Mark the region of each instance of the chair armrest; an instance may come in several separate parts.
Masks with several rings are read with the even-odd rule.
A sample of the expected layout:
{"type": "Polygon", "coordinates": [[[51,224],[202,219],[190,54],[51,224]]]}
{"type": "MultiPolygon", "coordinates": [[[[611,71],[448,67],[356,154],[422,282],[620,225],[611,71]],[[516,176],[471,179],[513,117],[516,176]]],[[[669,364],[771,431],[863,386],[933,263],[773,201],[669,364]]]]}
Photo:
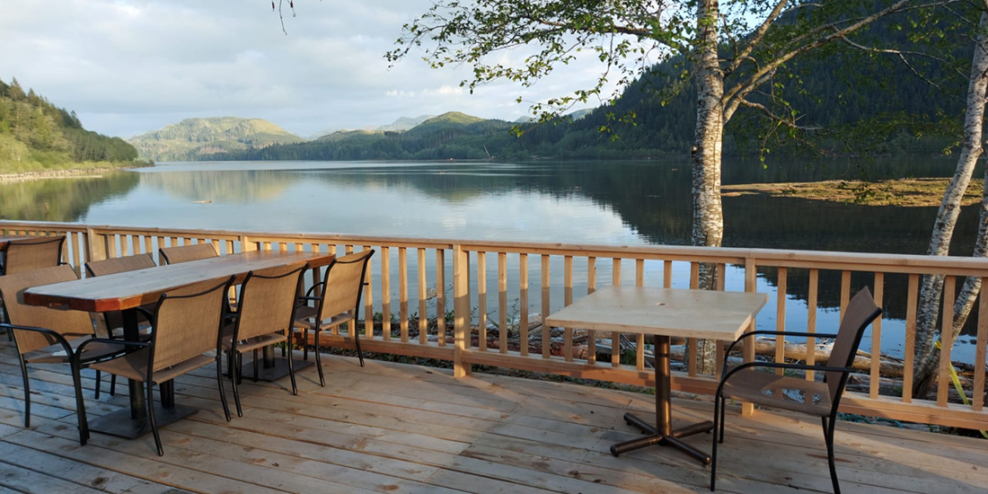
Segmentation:
{"type": "Polygon", "coordinates": [[[63,335],[55,331],[50,329],[30,326],[26,326],[7,323],[0,323],[0,327],[8,330],[19,330],[30,331],[44,334],[53,338],[64,348],[67,356],[71,356],[73,351],[70,345],[63,335]]]}
{"type": "Polygon", "coordinates": [[[80,360],[86,346],[92,343],[99,343],[122,346],[123,347],[133,347],[135,351],[136,349],[146,347],[151,344],[148,342],[139,342],[101,338],[92,338],[87,340],[77,347],[72,357],[74,359],[80,360]]]}
{"type": "Polygon", "coordinates": [[[777,369],[805,370],[828,372],[852,373],[856,369],[845,367],[819,366],[814,365],[787,363],[765,362],[748,362],[733,368],[723,376],[718,387],[716,396],[721,396],[724,384],[736,373],[745,369],[759,367],[777,369]]]}
{"type": "Polygon", "coordinates": [[[788,332],[759,330],[759,331],[746,332],[728,346],[725,352],[725,357],[731,353],[736,344],[751,336],[762,335],[773,335],[777,336],[782,335],[787,336],[837,338],[837,334],[827,333],[788,332]]]}
{"type": "Polygon", "coordinates": [[[311,294],[316,287],[323,285],[325,285],[325,284],[324,280],[323,282],[319,282],[315,284],[311,287],[309,289],[306,293],[305,297],[298,297],[301,299],[309,299],[311,294]]]}

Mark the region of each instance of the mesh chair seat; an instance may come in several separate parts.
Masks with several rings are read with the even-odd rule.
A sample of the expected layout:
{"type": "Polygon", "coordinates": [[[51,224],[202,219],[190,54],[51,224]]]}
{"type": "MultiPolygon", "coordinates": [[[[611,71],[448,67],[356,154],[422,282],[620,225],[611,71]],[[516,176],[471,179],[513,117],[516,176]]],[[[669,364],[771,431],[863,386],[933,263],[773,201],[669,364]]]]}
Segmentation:
{"type": "MultiPolygon", "coordinates": [[[[64,346],[57,343],[50,346],[40,349],[25,353],[24,357],[25,363],[69,363],[69,357],[65,352],[64,346]]],[[[122,353],[122,347],[118,345],[112,345],[94,342],[86,347],[83,351],[83,356],[81,360],[84,363],[102,359],[122,353]]],[[[84,342],[90,339],[86,337],[78,337],[67,340],[74,352],[84,342]]],[[[93,336],[91,334],[83,336],[93,336]]]]}
{"type": "Polygon", "coordinates": [[[725,383],[723,393],[724,397],[776,408],[800,412],[821,417],[829,416],[831,412],[831,400],[829,388],[825,383],[778,375],[774,373],[752,370],[741,370],[725,383]],[[780,391],[787,390],[802,392],[804,401],[795,401],[792,397],[792,393],[776,392],[780,391]]]}
{"type": "MultiPolygon", "coordinates": [[[[145,348],[119,358],[106,362],[91,364],[91,368],[145,383],[147,379],[148,360],[150,355],[149,349],[145,348]]],[[[158,384],[168,381],[191,371],[210,364],[215,364],[216,360],[215,356],[198,355],[169,367],[155,371],[152,376],[153,383],[158,384]]]]}
{"type": "MultiPolygon", "coordinates": [[[[288,337],[286,335],[277,333],[270,333],[239,341],[237,344],[237,349],[242,352],[250,351],[262,347],[287,341],[288,337]]],[[[222,347],[224,352],[229,351],[232,347],[232,339],[235,327],[232,323],[223,328],[223,338],[222,347]]]]}
{"type": "Polygon", "coordinates": [[[323,330],[338,326],[346,322],[355,320],[355,315],[348,313],[344,313],[333,316],[327,320],[314,322],[318,317],[318,310],[316,307],[304,306],[296,308],[296,319],[294,324],[297,328],[312,329],[317,327],[321,330],[323,330]]]}

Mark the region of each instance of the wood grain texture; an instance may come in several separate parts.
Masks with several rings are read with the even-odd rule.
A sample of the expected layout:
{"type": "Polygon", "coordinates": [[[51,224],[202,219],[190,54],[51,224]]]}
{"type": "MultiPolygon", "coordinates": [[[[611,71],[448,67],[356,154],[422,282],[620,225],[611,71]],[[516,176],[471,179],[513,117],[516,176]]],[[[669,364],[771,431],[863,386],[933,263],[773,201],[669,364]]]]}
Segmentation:
{"type": "Polygon", "coordinates": [[[547,318],[547,324],[557,327],[572,327],[604,331],[611,331],[680,337],[692,337],[719,340],[736,340],[752,321],[754,316],[767,303],[768,295],[759,293],[749,293],[611,286],[598,289],[592,294],[559,311],[547,318]]]}

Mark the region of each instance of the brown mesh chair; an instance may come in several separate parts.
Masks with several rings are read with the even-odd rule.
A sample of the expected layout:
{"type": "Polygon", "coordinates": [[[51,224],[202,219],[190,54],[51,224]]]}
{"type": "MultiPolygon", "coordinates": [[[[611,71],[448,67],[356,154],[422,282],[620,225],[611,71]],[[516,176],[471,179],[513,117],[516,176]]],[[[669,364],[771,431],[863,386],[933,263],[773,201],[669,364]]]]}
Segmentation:
{"type": "Polygon", "coordinates": [[[154,385],[163,383],[211,363],[216,363],[217,382],[220,398],[227,421],[231,419],[223,388],[221,361],[221,329],[226,291],[236,278],[232,275],[229,279],[205,281],[163,294],[159,300],[153,314],[147,314],[152,321],[151,339],[147,342],[126,342],[141,348],[124,356],[92,365],[94,369],[145,383],[147,412],[159,456],[164,454],[155,418],[153,392],[154,385]],[[213,351],[216,355],[204,355],[213,351]]]}
{"type": "Polygon", "coordinates": [[[328,267],[323,281],[314,285],[301,300],[304,304],[297,308],[295,318],[295,332],[302,332],[304,342],[304,360],[308,357],[307,337],[309,329],[315,332],[315,351],[317,367],[321,386],[325,385],[319,350],[319,332],[338,327],[344,323],[348,323],[348,335],[353,337],[361,367],[364,363],[356,325],[364,283],[364,277],[367,264],[374,253],[372,249],[363,251],[334,260],[328,267]],[[321,287],[322,291],[321,297],[312,297],[311,294],[316,287],[321,287]],[[307,302],[314,302],[316,307],[309,306],[307,302]]]}
{"type": "Polygon", "coordinates": [[[827,447],[830,473],[835,493],[840,494],[839,482],[836,474],[833,439],[839,405],[849,374],[854,371],[851,367],[864,331],[882,312],[875,304],[870,291],[866,286],[848,304],[837,334],[761,331],[748,332],[728,347],[727,355],[738,342],[755,335],[783,335],[790,336],[836,338],[827,366],[768,362],[751,362],[742,364],[729,370],[726,367],[715,396],[714,427],[711,472],[711,492],[715,489],[717,443],[724,441],[724,419],[725,399],[730,398],[767,406],[821,417],[827,447]],[[757,368],[803,370],[823,371],[824,379],[822,383],[755,370],[757,368]],[[799,391],[803,396],[803,401],[792,401],[783,390],[799,391]]]}
{"type": "Polygon", "coordinates": [[[198,243],[198,244],[161,248],[159,249],[159,253],[164,264],[174,264],[216,257],[219,255],[212,243],[198,243]]]}
{"type": "MultiPolygon", "coordinates": [[[[161,248],[159,250],[160,259],[163,264],[175,264],[212,258],[220,256],[218,252],[212,243],[198,243],[198,244],[161,248]]],[[[231,312],[236,311],[236,290],[232,286],[229,291],[229,299],[227,305],[227,309],[231,312]]]]}
{"type": "MultiPolygon", "coordinates": [[[[57,266],[61,264],[62,249],[66,236],[56,236],[54,237],[42,237],[12,240],[0,251],[0,275],[13,274],[43,268],[57,266]]],[[[4,318],[0,318],[0,322],[6,321],[6,313],[3,313],[4,318]]],[[[2,305],[2,297],[0,297],[0,305],[2,305]]],[[[9,333],[7,337],[12,338],[9,333]]]]}
{"type": "Polygon", "coordinates": [[[43,237],[15,240],[11,240],[4,248],[2,252],[3,263],[0,267],[0,274],[7,275],[43,268],[57,266],[61,264],[63,246],[66,236],[57,236],[55,237],[43,237]]]}
{"type": "MultiPolygon", "coordinates": [[[[253,351],[254,382],[258,381],[258,349],[271,345],[283,342],[287,344],[295,317],[296,303],[302,289],[303,276],[309,264],[302,266],[288,266],[250,272],[241,286],[239,310],[234,324],[227,326],[224,330],[223,350],[227,354],[235,401],[238,416],[243,416],[238,387],[243,352],[253,351]]],[[[293,394],[298,395],[292,356],[288,355],[289,372],[293,394]]]]}
{"type": "Polygon", "coordinates": [[[25,427],[30,427],[30,414],[31,396],[28,373],[26,364],[63,363],[70,364],[77,404],[77,416],[80,434],[80,443],[86,445],[89,435],[82,393],[80,370],[92,363],[112,357],[122,352],[124,347],[110,344],[110,340],[95,339],[94,327],[88,313],[79,311],[61,310],[38,306],[31,306],[20,303],[18,293],[32,287],[75,280],[79,278],[70,266],[65,265],[0,276],[0,292],[4,297],[10,323],[0,325],[12,333],[21,369],[25,394],[25,427]],[[95,342],[91,346],[86,342],[95,342]]]}
{"type": "MultiPolygon", "coordinates": [[[[104,276],[124,272],[157,267],[150,253],[88,262],[85,266],[87,272],[90,277],[104,276]]],[[[122,337],[123,331],[123,320],[121,311],[103,312],[107,335],[111,339],[116,339],[122,337]]],[[[138,311],[138,323],[145,325],[151,323],[142,313],[138,311]]],[[[98,370],[96,380],[97,380],[95,398],[99,398],[101,382],[98,370]]],[[[116,376],[111,376],[111,384],[110,393],[112,397],[115,393],[116,376]]],[[[155,304],[150,304],[142,307],[147,311],[152,311],[155,304]]]]}

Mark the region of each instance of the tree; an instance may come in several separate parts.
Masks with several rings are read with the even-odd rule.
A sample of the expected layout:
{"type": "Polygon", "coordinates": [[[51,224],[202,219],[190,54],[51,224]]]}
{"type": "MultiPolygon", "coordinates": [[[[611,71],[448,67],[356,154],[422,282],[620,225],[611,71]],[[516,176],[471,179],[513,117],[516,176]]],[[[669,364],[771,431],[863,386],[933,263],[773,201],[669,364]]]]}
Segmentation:
{"type": "MultiPolygon", "coordinates": [[[[975,11],[980,19],[973,33],[974,46],[969,77],[963,129],[964,134],[955,172],[945,191],[932,232],[928,255],[948,255],[952,236],[961,208],[962,197],[969,185],[975,167],[984,150],[983,131],[988,83],[988,2],[982,2],[975,11]]],[[[916,360],[913,393],[920,397],[925,396],[937,374],[939,355],[935,350],[935,344],[940,334],[937,322],[944,281],[943,275],[923,277],[919,299],[915,356],[916,360]]],[[[964,325],[981,288],[981,278],[968,277],[963,285],[952,309],[954,342],[964,325]]],[[[988,257],[988,174],[986,178],[980,210],[980,225],[973,256],[978,257],[988,257]]]]}
{"type": "MultiPolygon", "coordinates": [[[[576,104],[595,98],[612,103],[618,94],[602,94],[610,79],[616,77],[620,87],[648,72],[655,62],[679,57],[682,68],[680,83],[666,90],[669,97],[690,81],[697,86],[697,119],[691,152],[692,184],[692,245],[718,247],[722,245],[721,163],[724,127],[741,107],[749,108],[794,133],[803,131],[795,111],[780,112],[773,103],[779,100],[759,94],[796,57],[833,42],[846,40],[879,19],[919,3],[915,0],[851,0],[808,3],[785,0],[739,0],[722,9],[719,0],[555,0],[477,0],[470,2],[442,0],[405,27],[395,49],[385,56],[392,64],[407,56],[413,48],[424,48],[424,59],[434,68],[466,64],[473,67],[473,77],[460,83],[472,90],[485,83],[504,78],[527,87],[552,73],[560,65],[571,63],[581,51],[591,51],[604,67],[593,86],[531,105],[540,122],[551,120],[576,104]],[[529,50],[521,65],[514,66],[495,56],[508,49],[529,50]]],[[[716,352],[714,342],[703,342],[698,351],[700,372],[711,373],[715,370],[716,352]]],[[[702,265],[700,272],[700,288],[713,289],[717,286],[715,265],[702,265]]],[[[635,116],[631,114],[611,117],[628,120],[635,116]]]]}

